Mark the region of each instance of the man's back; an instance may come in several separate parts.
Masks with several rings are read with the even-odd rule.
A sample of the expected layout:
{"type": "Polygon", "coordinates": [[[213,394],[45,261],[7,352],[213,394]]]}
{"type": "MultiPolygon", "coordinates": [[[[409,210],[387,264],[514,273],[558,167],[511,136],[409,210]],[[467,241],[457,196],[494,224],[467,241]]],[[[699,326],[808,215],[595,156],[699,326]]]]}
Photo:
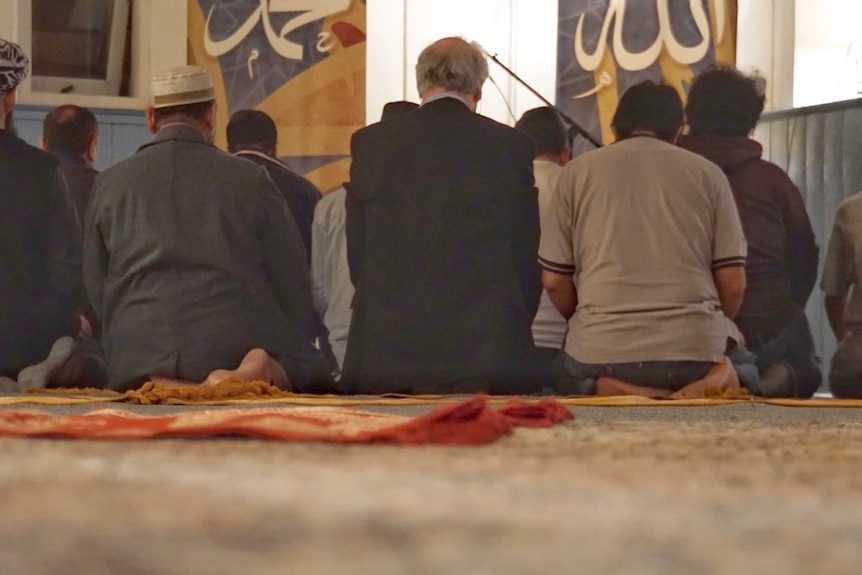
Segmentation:
{"type": "Polygon", "coordinates": [[[514,366],[532,346],[530,327],[541,291],[535,257],[538,241],[538,209],[531,168],[534,146],[526,136],[471,112],[461,101],[448,97],[425,104],[420,110],[358,132],[353,140],[353,165],[348,192],[348,246],[352,276],[358,289],[344,376],[360,381],[363,389],[413,388],[435,381],[444,389],[446,384],[471,379],[512,379],[514,366]]]}
{"type": "Polygon", "coordinates": [[[80,227],[73,215],[68,193],[57,168],[57,159],[26,144],[7,130],[0,130],[0,213],[2,220],[0,227],[0,333],[0,373],[13,376],[23,367],[44,359],[56,338],[73,333],[76,326],[74,314],[81,293],[80,264],[80,227]]]}
{"type": "Polygon", "coordinates": [[[213,370],[237,364],[248,350],[260,346],[288,363],[291,358],[301,363],[314,353],[301,329],[311,308],[308,277],[300,240],[286,204],[262,169],[211,147],[189,127],[176,126],[161,130],[154,143],[146,146],[133,157],[102,173],[96,183],[89,209],[85,242],[85,278],[93,305],[102,320],[111,387],[128,387],[153,374],[202,381],[213,370]]]}
{"type": "Polygon", "coordinates": [[[286,200],[300,233],[308,255],[310,256],[311,246],[311,228],[316,204],[321,198],[321,193],[311,182],[301,175],[295,172],[279,161],[263,153],[252,150],[240,150],[236,155],[262,166],[266,169],[275,184],[286,200]]]}
{"type": "Polygon", "coordinates": [[[563,171],[551,215],[556,225],[543,225],[543,240],[540,255],[548,265],[563,263],[578,275],[578,308],[571,320],[566,351],[578,361],[595,365],[644,361],[721,361],[729,332],[711,273],[714,268],[743,261],[745,252],[732,194],[720,169],[704,159],[655,138],[638,136],[574,159],[563,171]]]}

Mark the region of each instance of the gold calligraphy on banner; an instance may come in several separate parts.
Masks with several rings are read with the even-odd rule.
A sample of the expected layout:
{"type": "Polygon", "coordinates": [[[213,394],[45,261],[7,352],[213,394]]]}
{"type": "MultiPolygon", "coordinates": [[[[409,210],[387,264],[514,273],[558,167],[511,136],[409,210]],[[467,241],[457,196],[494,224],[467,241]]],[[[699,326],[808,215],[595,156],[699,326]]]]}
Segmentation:
{"type": "MultiPolygon", "coordinates": [[[[210,30],[211,19],[216,8],[212,7],[207,15],[204,39],[204,47],[208,55],[214,57],[222,56],[237,47],[259,23],[263,24],[267,39],[275,52],[284,58],[302,61],[304,54],[303,45],[286,40],[287,35],[305,25],[348,10],[352,0],[260,0],[260,5],[236,31],[226,38],[217,41],[213,39],[210,30]],[[289,13],[302,13],[291,19],[276,33],[270,18],[271,13],[289,13]]],[[[324,31],[319,34],[318,50],[328,52],[332,45],[330,32],[324,31]]]]}
{"type": "MultiPolygon", "coordinates": [[[[595,104],[582,107],[577,102],[588,102],[594,98],[598,108],[602,139],[607,143],[613,140],[610,124],[620,95],[618,87],[654,75],[653,80],[662,81],[675,87],[683,99],[695,73],[713,63],[735,65],[735,38],[736,0],[690,0],[686,3],[667,0],[607,0],[605,12],[600,15],[601,29],[594,29],[595,48],[588,49],[588,18],[591,12],[594,24],[602,3],[590,2],[575,3],[570,0],[560,0],[560,22],[576,22],[574,34],[561,29],[561,43],[564,38],[571,48],[568,57],[575,59],[577,76],[588,74],[593,80],[587,84],[574,77],[560,78],[562,85],[577,85],[581,87],[576,93],[560,94],[570,105],[559,102],[578,116],[581,109],[583,114],[595,113],[595,104]],[[646,4],[654,2],[658,31],[652,32],[641,27],[625,26],[632,13],[643,14],[646,4]],[[690,25],[688,41],[682,41],[672,27],[673,22],[688,21],[690,25]],[[645,48],[632,51],[633,36],[645,48]]],[[[571,69],[566,61],[561,60],[559,70],[571,69]]]]}

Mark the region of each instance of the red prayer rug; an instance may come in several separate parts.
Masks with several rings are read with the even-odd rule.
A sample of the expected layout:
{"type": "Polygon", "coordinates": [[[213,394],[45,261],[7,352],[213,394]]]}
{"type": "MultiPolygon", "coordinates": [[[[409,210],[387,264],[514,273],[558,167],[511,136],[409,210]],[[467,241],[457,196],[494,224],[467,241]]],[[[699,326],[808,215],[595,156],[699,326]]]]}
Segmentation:
{"type": "Polygon", "coordinates": [[[0,411],[0,436],[128,440],[156,438],[249,437],[288,441],[373,442],[399,444],[480,445],[489,443],[518,427],[549,427],[573,417],[569,410],[554,399],[547,398],[531,403],[514,399],[493,410],[485,396],[479,395],[457,404],[442,406],[427,414],[413,418],[397,415],[376,413],[341,407],[252,408],[193,411],[154,416],[140,414],[118,409],[101,409],[78,415],[60,416],[37,410],[20,410],[0,411]]]}

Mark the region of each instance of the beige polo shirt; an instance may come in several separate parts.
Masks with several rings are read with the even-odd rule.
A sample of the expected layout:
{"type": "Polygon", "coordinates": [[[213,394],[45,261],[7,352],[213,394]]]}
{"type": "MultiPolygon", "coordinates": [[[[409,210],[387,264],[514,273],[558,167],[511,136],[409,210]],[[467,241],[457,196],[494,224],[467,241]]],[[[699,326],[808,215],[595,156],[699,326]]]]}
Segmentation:
{"type": "Polygon", "coordinates": [[[862,296],[858,287],[862,284],[862,193],[858,193],[840,203],[836,213],[833,228],[827,248],[821,284],[821,288],[826,295],[844,297],[850,294],[846,312],[846,320],[847,328],[853,330],[862,328],[862,296]]]}
{"type": "Polygon", "coordinates": [[[570,321],[564,350],[579,362],[595,364],[659,361],[722,361],[731,324],[723,315],[712,273],[719,267],[745,264],[746,245],[735,202],[727,180],[719,167],[699,156],[655,138],[637,137],[582,155],[564,167],[551,206],[543,220],[539,260],[544,269],[563,274],[578,274],[578,307],[570,321]]]}

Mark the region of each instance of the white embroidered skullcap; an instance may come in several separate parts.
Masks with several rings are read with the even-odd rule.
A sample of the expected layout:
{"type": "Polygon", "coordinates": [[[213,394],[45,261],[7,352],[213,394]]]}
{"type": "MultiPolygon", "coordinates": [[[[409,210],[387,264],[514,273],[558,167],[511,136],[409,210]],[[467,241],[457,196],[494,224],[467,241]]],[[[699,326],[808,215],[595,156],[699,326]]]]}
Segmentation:
{"type": "Polygon", "coordinates": [[[0,93],[12,91],[27,75],[29,60],[20,47],[16,44],[0,39],[0,93]]]}
{"type": "Polygon", "coordinates": [[[215,93],[210,75],[205,68],[198,66],[180,66],[155,75],[152,80],[152,88],[155,108],[163,108],[210,101],[215,99],[215,93]]]}

